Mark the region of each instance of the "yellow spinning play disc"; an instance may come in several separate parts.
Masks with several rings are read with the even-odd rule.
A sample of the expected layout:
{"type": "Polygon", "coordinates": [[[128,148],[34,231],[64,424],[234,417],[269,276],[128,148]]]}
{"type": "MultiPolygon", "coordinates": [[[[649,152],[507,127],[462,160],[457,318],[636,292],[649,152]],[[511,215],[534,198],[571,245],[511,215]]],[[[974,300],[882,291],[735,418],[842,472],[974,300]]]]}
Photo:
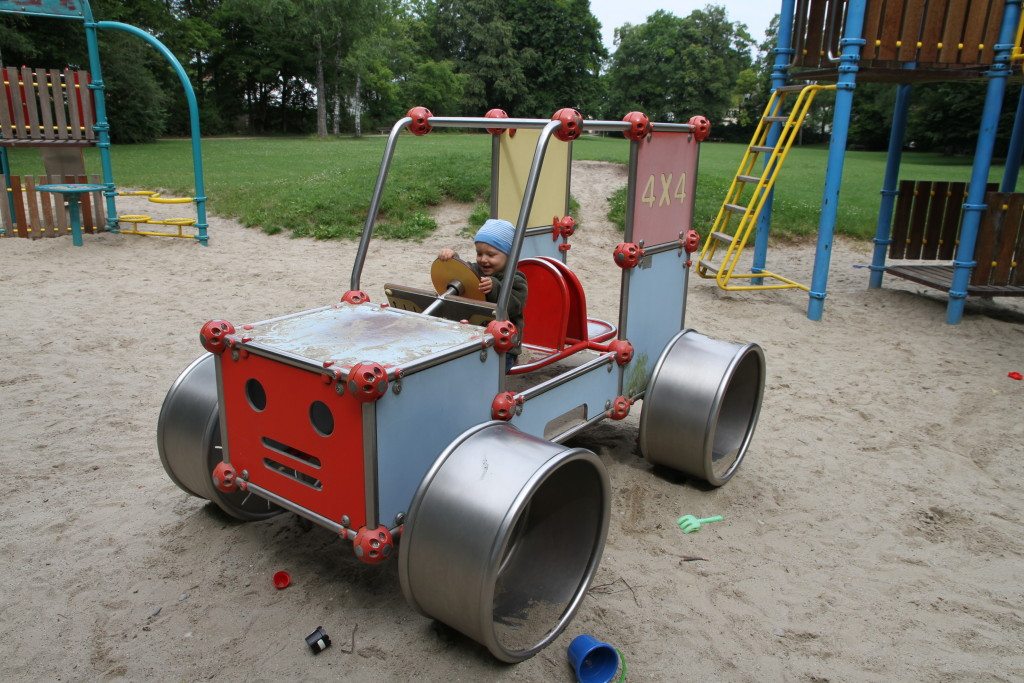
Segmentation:
{"type": "Polygon", "coordinates": [[[438,294],[444,293],[452,282],[462,283],[462,291],[458,294],[463,297],[479,301],[486,301],[486,296],[478,290],[480,280],[467,263],[456,257],[445,261],[436,258],[431,267],[431,277],[433,285],[438,294]]]}

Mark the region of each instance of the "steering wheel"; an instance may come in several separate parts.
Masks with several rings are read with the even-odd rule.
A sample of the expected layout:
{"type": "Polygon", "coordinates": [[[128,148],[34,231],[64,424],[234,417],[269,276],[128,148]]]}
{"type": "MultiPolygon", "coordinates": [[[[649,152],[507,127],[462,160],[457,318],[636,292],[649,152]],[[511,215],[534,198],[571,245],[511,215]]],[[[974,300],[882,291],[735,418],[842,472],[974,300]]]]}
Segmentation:
{"type": "Polygon", "coordinates": [[[456,257],[447,260],[435,259],[431,267],[431,279],[434,287],[438,294],[443,296],[453,294],[478,301],[486,301],[486,295],[479,290],[480,279],[471,268],[469,264],[456,257]],[[449,291],[452,287],[455,291],[449,291]]]}

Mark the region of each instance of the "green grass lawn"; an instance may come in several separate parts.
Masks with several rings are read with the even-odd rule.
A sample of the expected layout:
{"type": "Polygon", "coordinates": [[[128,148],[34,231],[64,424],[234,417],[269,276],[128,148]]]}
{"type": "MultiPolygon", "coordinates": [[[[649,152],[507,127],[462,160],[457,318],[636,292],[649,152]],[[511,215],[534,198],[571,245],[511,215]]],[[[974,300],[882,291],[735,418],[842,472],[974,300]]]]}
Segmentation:
{"type": "MultiPolygon", "coordinates": [[[[357,236],[363,227],[386,138],[373,136],[360,139],[262,138],[206,139],[202,146],[209,211],[273,233],[288,230],[298,236],[325,238],[357,236]]],[[[435,227],[427,209],[448,199],[485,202],[488,194],[490,137],[485,135],[437,133],[419,138],[403,135],[399,142],[382,203],[377,235],[394,238],[422,237],[435,227]]],[[[772,233],[796,236],[816,233],[827,157],[825,147],[794,148],[778,180],[772,233]]],[[[190,143],[186,140],[163,140],[152,144],[113,146],[112,155],[115,179],[119,187],[161,188],[179,196],[192,196],[193,182],[190,143]]],[[[862,238],[873,236],[885,166],[884,153],[849,152],[846,159],[836,232],[862,238]]],[[[703,233],[709,228],[745,149],[741,144],[705,143],[701,149],[694,226],[703,233]]],[[[971,158],[905,152],[900,177],[929,180],[968,180],[971,158]]],[[[574,143],[573,158],[626,163],[629,145],[622,138],[586,137],[574,143]]],[[[15,174],[42,173],[41,160],[33,150],[12,150],[10,163],[15,174]]],[[[625,192],[612,198],[612,218],[621,225],[625,192]]],[[[99,162],[95,148],[86,151],[87,169],[98,174],[99,162]]],[[[1003,168],[992,167],[991,180],[998,182],[1003,168]]]]}

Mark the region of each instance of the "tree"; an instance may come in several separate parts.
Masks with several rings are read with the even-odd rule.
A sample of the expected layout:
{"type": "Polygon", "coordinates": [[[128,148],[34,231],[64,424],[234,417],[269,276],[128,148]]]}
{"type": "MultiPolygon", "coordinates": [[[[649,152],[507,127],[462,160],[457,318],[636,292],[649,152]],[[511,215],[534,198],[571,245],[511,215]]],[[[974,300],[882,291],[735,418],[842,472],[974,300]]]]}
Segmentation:
{"type": "Polygon", "coordinates": [[[703,114],[714,122],[722,119],[730,108],[734,85],[740,72],[751,64],[749,51],[751,40],[743,25],[729,22],[724,8],[708,6],[681,19],[661,9],[651,15],[644,24],[624,26],[616,30],[617,48],[609,70],[609,106],[612,111],[642,110],[653,119],[686,120],[693,114],[703,114]]]}

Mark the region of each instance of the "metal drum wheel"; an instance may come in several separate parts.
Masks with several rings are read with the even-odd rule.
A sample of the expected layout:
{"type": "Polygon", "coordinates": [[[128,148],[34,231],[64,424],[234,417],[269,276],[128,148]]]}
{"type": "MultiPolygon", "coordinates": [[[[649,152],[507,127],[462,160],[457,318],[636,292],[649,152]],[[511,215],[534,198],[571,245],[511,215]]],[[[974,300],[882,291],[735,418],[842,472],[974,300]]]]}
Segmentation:
{"type": "Polygon", "coordinates": [[[639,428],[640,449],[647,460],[704,480],[715,486],[721,486],[731,478],[741,463],[751,440],[761,407],[765,375],[765,361],[762,349],[755,343],[739,344],[712,339],[693,330],[683,330],[669,342],[654,368],[644,399],[639,428]]]}
{"type": "Polygon", "coordinates": [[[505,662],[524,661],[551,643],[571,621],[595,573],[603,551],[609,520],[610,489],[607,473],[599,458],[587,449],[569,448],[522,433],[505,422],[489,422],[469,430],[455,440],[435,462],[416,492],[405,524],[399,555],[399,575],[404,596],[415,609],[454,628],[487,647],[494,656],[505,662]]]}
{"type": "Polygon", "coordinates": [[[212,354],[204,354],[188,366],[179,376],[169,390],[161,408],[157,430],[158,451],[165,470],[174,483],[192,495],[212,501],[230,516],[246,521],[265,519],[281,512],[280,508],[260,498],[238,491],[228,494],[221,492],[214,486],[211,475],[214,467],[222,460],[220,423],[215,360],[212,354]]]}

